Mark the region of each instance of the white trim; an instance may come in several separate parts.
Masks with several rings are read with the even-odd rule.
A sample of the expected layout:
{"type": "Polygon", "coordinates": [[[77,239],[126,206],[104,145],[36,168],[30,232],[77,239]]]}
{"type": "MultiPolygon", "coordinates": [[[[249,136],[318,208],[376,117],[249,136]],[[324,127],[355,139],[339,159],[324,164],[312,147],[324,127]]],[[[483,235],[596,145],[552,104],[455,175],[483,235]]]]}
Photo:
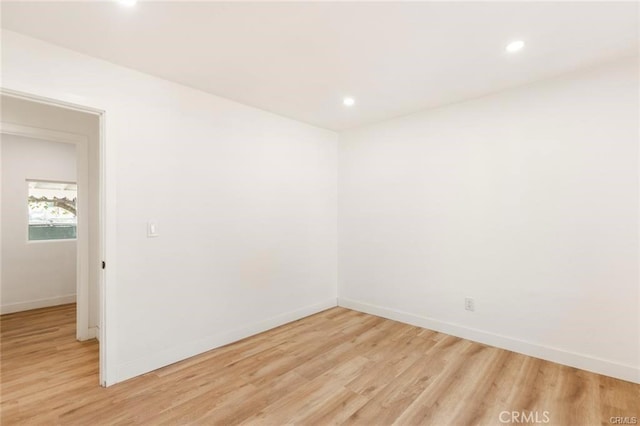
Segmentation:
{"type": "Polygon", "coordinates": [[[54,106],[76,111],[98,115],[102,115],[104,113],[104,109],[87,106],[39,95],[32,94],[27,91],[16,90],[4,87],[0,87],[0,93],[3,95],[38,103],[54,106]]]}
{"type": "Polygon", "coordinates": [[[35,244],[35,245],[39,244],[54,243],[63,243],[68,242],[75,243],[77,242],[77,238],[60,238],[58,239],[54,239],[32,240],[28,240],[27,238],[26,244],[30,245],[31,244],[35,244]]]}
{"type": "Polygon", "coordinates": [[[54,297],[22,302],[4,304],[0,306],[0,313],[1,315],[48,307],[73,303],[77,302],[75,293],[70,295],[58,296],[54,297]]]}
{"type": "Polygon", "coordinates": [[[100,269],[98,282],[99,290],[99,319],[98,324],[99,358],[100,362],[99,375],[100,384],[105,387],[116,383],[115,374],[115,365],[117,345],[117,341],[115,337],[117,316],[115,313],[117,305],[115,280],[117,267],[117,246],[116,242],[117,232],[116,189],[116,174],[114,170],[110,170],[108,165],[117,165],[116,148],[114,141],[106,144],[106,113],[102,112],[99,116],[99,181],[98,220],[100,245],[99,250],[99,256],[101,260],[106,262],[109,269],[100,269]],[[114,253],[114,257],[109,257],[109,253],[114,253]],[[109,308],[113,314],[109,315],[109,308]]]}
{"type": "Polygon", "coordinates": [[[421,327],[489,345],[534,357],[612,377],[640,384],[640,368],[590,356],[530,342],[477,329],[467,327],[389,308],[339,297],[338,305],[342,307],[421,327]]]}
{"type": "Polygon", "coordinates": [[[177,345],[159,352],[152,353],[145,357],[117,366],[116,382],[120,382],[202,353],[240,340],[265,331],[337,306],[337,301],[334,297],[319,303],[281,314],[259,322],[231,330],[221,332],[184,344],[177,345]]]}
{"type": "Polygon", "coordinates": [[[71,133],[48,129],[22,125],[5,122],[0,122],[0,133],[39,139],[53,142],[83,144],[88,142],[87,136],[79,134],[71,133]]]}

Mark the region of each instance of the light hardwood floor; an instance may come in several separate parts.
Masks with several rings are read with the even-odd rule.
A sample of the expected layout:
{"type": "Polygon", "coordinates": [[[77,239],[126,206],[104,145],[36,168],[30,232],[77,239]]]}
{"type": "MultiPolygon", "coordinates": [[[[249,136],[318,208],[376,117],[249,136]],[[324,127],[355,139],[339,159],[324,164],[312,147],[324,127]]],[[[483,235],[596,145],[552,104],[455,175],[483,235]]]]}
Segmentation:
{"type": "Polygon", "coordinates": [[[542,422],[548,418],[548,424],[577,425],[610,424],[610,417],[640,417],[640,385],[630,383],[521,355],[420,328],[341,308],[335,308],[107,388],[98,388],[98,345],[96,341],[75,342],[75,304],[1,316],[1,425],[24,424],[213,424],[318,425],[341,424],[384,425],[458,425],[477,424],[500,425],[502,420],[511,420],[511,412],[524,413],[527,419],[542,422]]]}

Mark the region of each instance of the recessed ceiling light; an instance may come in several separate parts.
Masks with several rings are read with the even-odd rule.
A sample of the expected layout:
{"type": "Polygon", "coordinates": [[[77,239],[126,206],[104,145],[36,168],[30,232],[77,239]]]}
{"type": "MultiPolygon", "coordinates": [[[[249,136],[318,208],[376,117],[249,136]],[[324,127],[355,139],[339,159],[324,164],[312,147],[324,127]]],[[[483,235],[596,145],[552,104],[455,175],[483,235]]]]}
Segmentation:
{"type": "Polygon", "coordinates": [[[122,5],[127,7],[131,7],[135,5],[137,2],[137,0],[118,0],[118,2],[122,5]]]}
{"type": "Polygon", "coordinates": [[[343,104],[346,106],[352,106],[356,103],[355,102],[354,98],[350,97],[345,97],[343,100],[343,104]]]}
{"type": "Polygon", "coordinates": [[[505,48],[506,52],[513,53],[521,50],[525,45],[524,41],[520,40],[516,40],[509,43],[505,48]]]}

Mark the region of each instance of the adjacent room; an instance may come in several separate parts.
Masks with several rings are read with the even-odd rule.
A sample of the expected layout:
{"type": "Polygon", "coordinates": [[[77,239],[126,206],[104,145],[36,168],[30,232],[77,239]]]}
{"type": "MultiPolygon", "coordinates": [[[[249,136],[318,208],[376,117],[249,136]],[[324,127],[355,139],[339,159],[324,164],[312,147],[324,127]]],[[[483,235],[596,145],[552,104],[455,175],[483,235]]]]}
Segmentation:
{"type": "Polygon", "coordinates": [[[4,425],[32,424],[365,425],[469,425],[534,424],[566,425],[639,424],[640,408],[640,4],[636,2],[253,2],[105,1],[5,1],[1,2],[0,159],[0,422],[4,425]]]}

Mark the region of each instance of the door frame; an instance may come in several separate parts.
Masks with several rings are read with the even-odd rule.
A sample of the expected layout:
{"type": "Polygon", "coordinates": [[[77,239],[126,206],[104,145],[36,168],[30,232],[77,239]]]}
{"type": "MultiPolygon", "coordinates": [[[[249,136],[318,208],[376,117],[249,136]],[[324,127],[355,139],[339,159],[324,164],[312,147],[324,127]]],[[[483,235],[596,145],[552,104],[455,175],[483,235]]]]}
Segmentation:
{"type": "MultiPolygon", "coordinates": [[[[88,189],[88,168],[89,164],[88,151],[89,136],[47,129],[0,122],[0,133],[29,137],[57,142],[76,144],[77,150],[77,161],[78,199],[77,277],[76,281],[77,293],[77,315],[76,338],[83,341],[96,336],[99,341],[99,382],[102,387],[115,383],[108,369],[111,351],[107,349],[111,339],[109,331],[113,330],[107,322],[107,309],[109,297],[106,269],[100,267],[98,277],[98,302],[99,318],[97,330],[89,330],[89,260],[88,221],[82,218],[81,213],[89,208],[88,197],[80,192],[81,185],[88,189]]],[[[98,205],[97,211],[99,260],[106,262],[110,247],[115,241],[115,223],[106,221],[115,217],[113,210],[115,193],[106,183],[107,170],[105,131],[106,112],[101,109],[76,104],[0,87],[0,95],[11,97],[47,105],[96,115],[99,121],[98,154],[98,205]]]]}

